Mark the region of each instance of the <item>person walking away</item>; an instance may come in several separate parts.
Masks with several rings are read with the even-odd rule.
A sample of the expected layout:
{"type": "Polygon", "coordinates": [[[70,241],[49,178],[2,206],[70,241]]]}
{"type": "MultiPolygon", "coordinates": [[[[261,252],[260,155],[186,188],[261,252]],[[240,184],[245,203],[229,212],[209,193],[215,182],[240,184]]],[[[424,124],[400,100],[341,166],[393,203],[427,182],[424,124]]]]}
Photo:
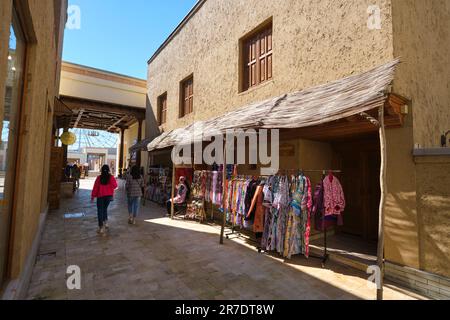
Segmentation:
{"type": "Polygon", "coordinates": [[[72,171],[73,172],[73,176],[75,183],[75,189],[79,189],[80,187],[81,170],[79,166],[76,164],[74,164],[72,171]]]}
{"type": "Polygon", "coordinates": [[[141,197],[143,196],[144,180],[140,172],[139,167],[133,166],[130,171],[130,173],[126,177],[126,187],[125,185],[127,195],[129,216],[128,223],[131,224],[136,224],[136,218],[139,212],[140,202],[141,197]]]}
{"type": "MultiPolygon", "coordinates": [[[[180,205],[184,203],[185,203],[189,189],[186,183],[186,178],[182,175],[179,179],[179,183],[176,187],[176,195],[173,200],[174,200],[174,211],[177,212],[180,205]]],[[[167,207],[167,213],[170,217],[171,211],[172,199],[171,199],[166,202],[167,207]]]]}
{"type": "Polygon", "coordinates": [[[97,177],[91,195],[91,201],[93,202],[96,197],[97,199],[98,223],[99,228],[97,232],[102,235],[104,235],[109,227],[108,224],[108,217],[107,210],[110,203],[113,199],[114,193],[118,186],[116,179],[110,173],[110,169],[108,165],[104,165],[101,170],[101,175],[97,177]]]}
{"type": "Polygon", "coordinates": [[[66,182],[70,182],[72,167],[68,162],[64,170],[64,174],[65,176],[66,182]]]}

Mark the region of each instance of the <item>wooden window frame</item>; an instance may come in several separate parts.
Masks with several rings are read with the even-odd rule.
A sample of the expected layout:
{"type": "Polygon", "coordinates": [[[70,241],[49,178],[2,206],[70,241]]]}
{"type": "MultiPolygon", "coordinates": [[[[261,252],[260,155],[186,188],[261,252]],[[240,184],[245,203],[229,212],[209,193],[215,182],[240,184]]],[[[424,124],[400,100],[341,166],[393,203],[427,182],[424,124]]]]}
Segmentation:
{"type": "Polygon", "coordinates": [[[180,82],[180,99],[179,114],[179,118],[182,118],[189,114],[193,112],[194,90],[194,78],[193,74],[192,74],[180,82]]]}
{"type": "Polygon", "coordinates": [[[167,121],[167,92],[166,92],[162,94],[157,98],[157,114],[158,124],[159,126],[164,125],[167,121]],[[164,103],[165,101],[165,105],[164,103]]]}
{"type": "Polygon", "coordinates": [[[256,87],[273,79],[273,25],[272,18],[270,18],[245,36],[240,39],[240,82],[239,91],[244,92],[255,87],[256,87]]]}

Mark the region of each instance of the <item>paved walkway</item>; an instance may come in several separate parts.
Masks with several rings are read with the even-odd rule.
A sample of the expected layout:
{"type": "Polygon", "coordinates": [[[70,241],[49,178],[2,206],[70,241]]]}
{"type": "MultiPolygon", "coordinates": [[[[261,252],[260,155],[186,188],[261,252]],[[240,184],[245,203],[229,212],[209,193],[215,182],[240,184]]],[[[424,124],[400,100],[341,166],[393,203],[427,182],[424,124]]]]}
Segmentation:
{"type": "MultiPolygon", "coordinates": [[[[147,202],[135,226],[128,225],[123,185],[117,192],[116,198],[109,210],[111,231],[107,237],[101,237],[96,234],[96,206],[89,201],[93,180],[82,180],[81,187],[74,199],[62,200],[62,208],[49,214],[28,294],[28,299],[265,299],[269,300],[286,299],[375,299],[375,289],[367,287],[366,274],[329,262],[324,270],[317,259],[297,257],[290,261],[258,253],[253,247],[239,240],[226,240],[224,245],[219,245],[220,227],[185,221],[172,221],[164,216],[164,208],[147,202]],[[80,266],[82,274],[82,290],[68,290],[66,284],[66,268],[71,265],[80,266]],[[81,218],[65,219],[63,214],[83,212],[87,215],[81,218]]],[[[393,289],[385,288],[385,299],[411,299],[411,297],[393,289]]]]}

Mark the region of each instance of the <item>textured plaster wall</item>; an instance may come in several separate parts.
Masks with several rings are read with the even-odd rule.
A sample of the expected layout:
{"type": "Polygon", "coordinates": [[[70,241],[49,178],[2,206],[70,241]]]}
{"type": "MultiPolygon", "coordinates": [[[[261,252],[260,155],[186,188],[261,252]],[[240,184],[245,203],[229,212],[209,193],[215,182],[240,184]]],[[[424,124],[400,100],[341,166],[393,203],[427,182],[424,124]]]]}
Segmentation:
{"type": "Polygon", "coordinates": [[[417,181],[420,181],[417,186],[417,206],[419,225],[419,230],[420,240],[419,244],[420,250],[419,260],[421,269],[430,272],[438,274],[443,276],[450,277],[450,239],[449,235],[450,225],[450,174],[450,156],[420,157],[416,158],[417,168],[417,181]]]}
{"type": "Polygon", "coordinates": [[[393,59],[390,0],[305,1],[289,0],[276,1],[270,0],[208,0],[176,36],[148,66],[148,93],[150,106],[156,116],[157,97],[167,91],[168,97],[168,123],[162,128],[166,130],[183,126],[197,119],[203,120],[259,100],[324,83],[363,71],[393,59]],[[263,22],[273,17],[273,81],[245,93],[239,93],[239,40],[263,22]],[[190,74],[194,74],[194,113],[179,120],[179,83],[190,74]],[[367,10],[371,4],[377,4],[381,7],[382,23],[382,30],[369,30],[367,26],[368,15],[367,10]]]}
{"type": "Polygon", "coordinates": [[[450,129],[450,1],[446,0],[419,1],[409,0],[392,0],[394,41],[394,56],[401,56],[403,62],[398,69],[394,86],[396,92],[412,100],[412,110],[414,117],[414,143],[424,147],[440,147],[440,135],[450,129]]]}
{"type": "Polygon", "coordinates": [[[419,246],[418,225],[416,203],[416,169],[412,158],[413,140],[412,115],[407,115],[404,127],[396,129],[386,130],[387,150],[387,194],[385,212],[385,256],[387,260],[402,265],[406,265],[415,268],[419,268],[419,246]]]}
{"type": "MultiPolygon", "coordinates": [[[[417,143],[422,147],[440,147],[440,134],[444,131],[450,129],[450,66],[448,53],[450,48],[450,2],[445,0],[428,1],[392,0],[394,55],[402,57],[402,62],[398,68],[393,86],[393,91],[411,100],[409,111],[404,128],[387,130],[388,180],[388,191],[385,226],[386,238],[386,260],[448,276],[448,259],[442,259],[444,254],[449,252],[442,250],[442,245],[448,243],[448,227],[444,219],[448,210],[440,192],[433,197],[432,193],[439,178],[436,171],[436,166],[430,163],[424,163],[416,166],[411,152],[417,143]],[[433,217],[437,217],[442,224],[437,224],[433,217]],[[442,228],[447,228],[445,233],[442,228]]],[[[443,170],[439,173],[445,177],[445,172],[450,172],[443,170]]],[[[439,187],[446,189],[439,181],[439,187]]]]}
{"type": "MultiPolygon", "coordinates": [[[[20,144],[17,164],[19,174],[16,181],[13,239],[13,245],[11,267],[11,277],[15,278],[19,276],[29,253],[37,230],[40,214],[45,210],[47,189],[49,159],[48,154],[49,139],[52,119],[53,97],[57,94],[58,86],[56,81],[58,56],[59,49],[56,43],[54,28],[54,0],[42,0],[40,1],[29,1],[30,25],[36,36],[36,42],[28,44],[26,81],[21,122],[22,129],[19,133],[20,144]]],[[[11,1],[7,0],[0,3],[1,26],[0,31],[0,88],[4,88],[5,68],[4,64],[7,59],[6,51],[8,47],[9,25],[11,18],[11,1]]],[[[0,109],[4,108],[3,91],[0,95],[0,109]]],[[[27,28],[24,32],[30,32],[27,28]]]]}

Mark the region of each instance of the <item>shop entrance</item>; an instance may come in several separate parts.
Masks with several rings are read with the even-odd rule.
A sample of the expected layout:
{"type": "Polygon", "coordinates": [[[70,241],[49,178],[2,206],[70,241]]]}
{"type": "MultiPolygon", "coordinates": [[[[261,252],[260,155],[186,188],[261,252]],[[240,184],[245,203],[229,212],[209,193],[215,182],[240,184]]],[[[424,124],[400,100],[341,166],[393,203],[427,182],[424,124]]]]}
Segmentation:
{"type": "MultiPolygon", "coordinates": [[[[330,254],[360,262],[362,267],[375,263],[377,254],[378,233],[380,190],[380,166],[381,160],[378,134],[374,134],[361,138],[354,138],[330,142],[334,153],[332,167],[342,169],[342,174],[338,175],[344,191],[346,200],[346,206],[343,216],[343,226],[336,227],[328,232],[327,241],[327,249],[330,254]]],[[[324,243],[323,238],[319,237],[310,243],[314,246],[323,250],[324,243]]]]}
{"type": "Polygon", "coordinates": [[[378,136],[358,140],[341,142],[333,144],[333,148],[337,156],[336,163],[337,167],[341,168],[344,173],[341,178],[341,182],[347,198],[347,203],[344,216],[345,222],[343,227],[338,230],[343,233],[359,237],[368,241],[377,242],[378,238],[379,205],[380,195],[380,185],[379,181],[380,165],[380,152],[378,136]]]}
{"type": "Polygon", "coordinates": [[[87,157],[87,161],[89,165],[89,171],[98,172],[100,172],[103,165],[106,164],[106,155],[104,154],[88,154],[87,157]]]}

